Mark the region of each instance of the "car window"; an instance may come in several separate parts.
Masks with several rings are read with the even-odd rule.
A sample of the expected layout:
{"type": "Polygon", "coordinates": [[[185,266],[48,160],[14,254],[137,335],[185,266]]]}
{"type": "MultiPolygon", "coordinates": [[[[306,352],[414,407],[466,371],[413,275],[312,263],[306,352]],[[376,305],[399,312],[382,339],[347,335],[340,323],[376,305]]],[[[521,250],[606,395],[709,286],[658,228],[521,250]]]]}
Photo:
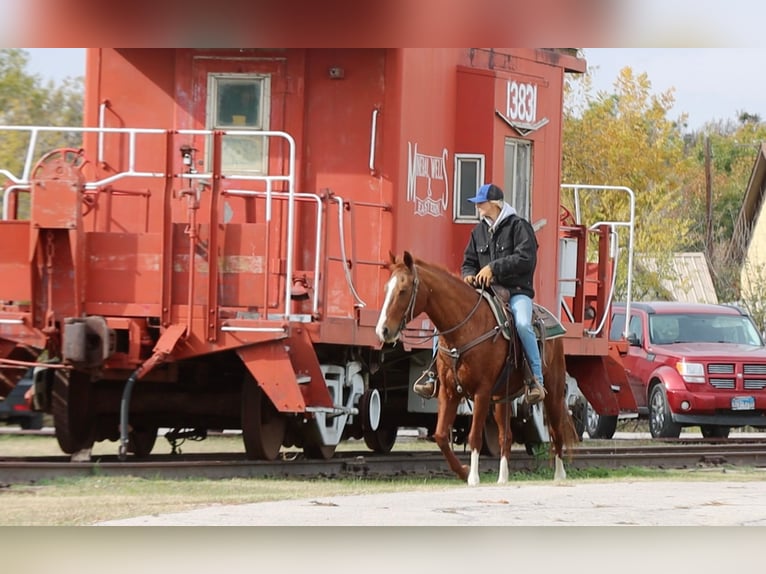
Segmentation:
{"type": "Polygon", "coordinates": [[[643,324],[639,315],[632,315],[629,325],[628,331],[630,336],[635,336],[638,341],[643,344],[644,339],[643,324]]]}
{"type": "MultiPolygon", "coordinates": [[[[610,340],[621,340],[622,338],[625,324],[625,313],[615,313],[612,318],[612,322],[609,337],[610,340]]],[[[628,335],[634,335],[639,342],[643,342],[643,327],[640,315],[632,315],[629,325],[628,331],[628,335]]]]}
{"type": "Polygon", "coordinates": [[[625,320],[625,313],[616,313],[612,316],[611,329],[610,327],[609,340],[619,340],[622,338],[622,334],[624,330],[625,320]]]}
{"type": "Polygon", "coordinates": [[[755,346],[762,346],[760,335],[749,317],[741,315],[723,315],[695,313],[651,315],[649,321],[650,340],[653,344],[698,343],[741,344],[755,346]]]}

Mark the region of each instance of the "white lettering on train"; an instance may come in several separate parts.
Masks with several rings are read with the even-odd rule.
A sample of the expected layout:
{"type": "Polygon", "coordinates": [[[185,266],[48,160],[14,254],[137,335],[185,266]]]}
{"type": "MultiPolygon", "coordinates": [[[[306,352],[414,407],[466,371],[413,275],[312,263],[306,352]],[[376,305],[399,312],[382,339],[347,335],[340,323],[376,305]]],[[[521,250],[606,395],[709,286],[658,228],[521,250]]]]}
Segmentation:
{"type": "Polygon", "coordinates": [[[415,204],[414,214],[420,216],[442,217],[449,203],[449,195],[448,176],[446,168],[446,163],[449,155],[448,150],[444,148],[441,156],[426,155],[417,152],[417,143],[413,144],[408,141],[408,161],[407,200],[415,204]]]}
{"type": "Polygon", "coordinates": [[[510,120],[531,123],[536,122],[537,112],[537,94],[538,88],[535,84],[518,82],[514,80],[509,80],[507,84],[507,92],[506,115],[510,120]]]}

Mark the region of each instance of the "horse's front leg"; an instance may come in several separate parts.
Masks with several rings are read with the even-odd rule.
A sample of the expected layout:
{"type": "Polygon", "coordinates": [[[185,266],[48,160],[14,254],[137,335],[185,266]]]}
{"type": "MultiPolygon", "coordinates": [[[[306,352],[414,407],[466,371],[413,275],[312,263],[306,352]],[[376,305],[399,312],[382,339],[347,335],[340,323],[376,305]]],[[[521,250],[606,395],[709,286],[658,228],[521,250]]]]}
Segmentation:
{"type": "Polygon", "coordinates": [[[470,449],[470,469],[467,480],[468,485],[475,486],[480,483],[479,470],[479,457],[482,445],[483,432],[489,407],[489,396],[481,394],[477,394],[474,398],[474,406],[470,432],[468,437],[468,441],[470,449]]]}
{"type": "Polygon", "coordinates": [[[439,447],[449,466],[457,475],[460,479],[465,481],[468,475],[466,467],[462,465],[452,449],[450,438],[450,430],[455,419],[458,405],[460,400],[459,397],[447,396],[444,387],[438,395],[438,411],[436,428],[433,437],[439,447]]]}
{"type": "Polygon", "coordinates": [[[512,434],[508,420],[508,400],[504,398],[495,404],[494,411],[494,418],[498,431],[498,438],[500,454],[500,458],[498,476],[498,484],[504,484],[508,483],[509,477],[509,462],[512,434]]]}

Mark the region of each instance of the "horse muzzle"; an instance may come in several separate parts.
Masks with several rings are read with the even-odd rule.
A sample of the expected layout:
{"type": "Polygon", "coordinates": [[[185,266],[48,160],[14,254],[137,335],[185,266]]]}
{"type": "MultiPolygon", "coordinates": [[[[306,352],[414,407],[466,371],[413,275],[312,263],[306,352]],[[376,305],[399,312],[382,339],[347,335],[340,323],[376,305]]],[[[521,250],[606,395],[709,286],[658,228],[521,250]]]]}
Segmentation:
{"type": "Polygon", "coordinates": [[[376,329],[376,333],[380,340],[385,343],[392,343],[396,342],[399,338],[399,329],[394,330],[390,329],[386,326],[380,326],[376,329]]]}

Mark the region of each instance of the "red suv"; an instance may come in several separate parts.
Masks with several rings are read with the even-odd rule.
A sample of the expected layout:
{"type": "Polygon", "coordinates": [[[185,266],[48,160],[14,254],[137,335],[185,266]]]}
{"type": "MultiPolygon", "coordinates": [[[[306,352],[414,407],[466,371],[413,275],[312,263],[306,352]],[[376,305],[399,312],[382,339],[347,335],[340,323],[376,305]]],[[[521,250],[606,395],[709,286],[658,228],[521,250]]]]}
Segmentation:
{"type": "MultiPolygon", "coordinates": [[[[627,339],[629,343],[627,354],[622,357],[640,417],[648,417],[651,436],[677,438],[683,426],[699,426],[705,438],[727,438],[731,427],[749,426],[766,428],[766,349],[758,329],[746,313],[735,306],[670,302],[631,303],[627,339]]],[[[610,339],[621,340],[625,332],[626,305],[613,306],[610,339]]]]}

